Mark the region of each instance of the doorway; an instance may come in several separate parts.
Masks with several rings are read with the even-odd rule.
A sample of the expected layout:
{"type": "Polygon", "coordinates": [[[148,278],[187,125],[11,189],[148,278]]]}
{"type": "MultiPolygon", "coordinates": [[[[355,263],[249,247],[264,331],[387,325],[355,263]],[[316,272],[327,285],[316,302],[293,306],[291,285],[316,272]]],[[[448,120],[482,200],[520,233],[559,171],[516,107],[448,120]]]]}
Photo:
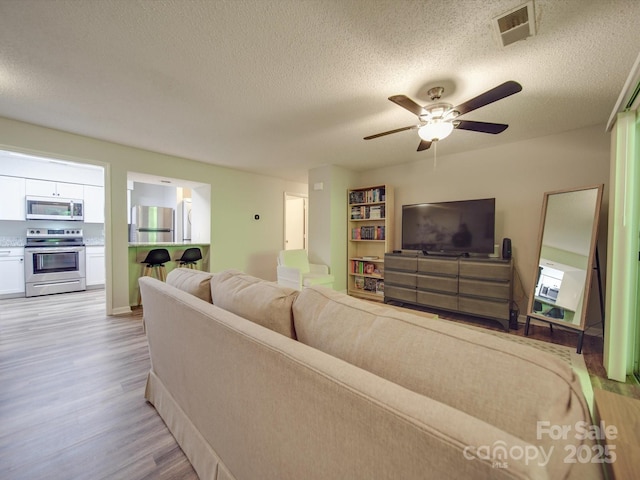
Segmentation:
{"type": "Polygon", "coordinates": [[[308,249],[307,241],[308,221],[307,208],[308,198],[304,195],[285,192],[284,201],[284,250],[303,249],[308,249]]]}

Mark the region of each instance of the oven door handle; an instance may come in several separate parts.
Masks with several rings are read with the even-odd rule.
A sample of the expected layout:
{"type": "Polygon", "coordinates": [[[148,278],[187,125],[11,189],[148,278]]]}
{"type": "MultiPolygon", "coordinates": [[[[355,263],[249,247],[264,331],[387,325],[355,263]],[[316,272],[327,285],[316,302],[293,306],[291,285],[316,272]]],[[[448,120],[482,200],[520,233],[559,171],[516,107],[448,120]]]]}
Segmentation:
{"type": "Polygon", "coordinates": [[[82,246],[70,246],[68,247],[42,247],[28,248],[30,247],[25,248],[25,254],[48,253],[57,253],[84,252],[86,247],[82,246]]]}

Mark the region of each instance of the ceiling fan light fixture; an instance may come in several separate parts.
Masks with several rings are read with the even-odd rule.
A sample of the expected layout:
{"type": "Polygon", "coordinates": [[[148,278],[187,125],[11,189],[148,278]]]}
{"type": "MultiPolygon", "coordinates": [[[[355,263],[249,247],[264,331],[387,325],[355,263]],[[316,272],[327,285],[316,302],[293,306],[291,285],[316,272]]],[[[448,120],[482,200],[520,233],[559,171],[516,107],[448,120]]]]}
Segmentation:
{"type": "Polygon", "coordinates": [[[445,138],[450,135],[454,128],[453,123],[446,121],[433,121],[422,126],[418,130],[418,134],[420,138],[426,141],[434,142],[445,138]]]}

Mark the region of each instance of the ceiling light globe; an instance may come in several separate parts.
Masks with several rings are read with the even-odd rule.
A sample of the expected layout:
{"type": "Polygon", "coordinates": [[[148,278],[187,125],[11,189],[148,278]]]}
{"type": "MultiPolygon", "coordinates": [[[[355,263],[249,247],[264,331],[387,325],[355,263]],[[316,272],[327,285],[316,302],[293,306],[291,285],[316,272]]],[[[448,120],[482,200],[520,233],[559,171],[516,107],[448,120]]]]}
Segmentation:
{"type": "Polygon", "coordinates": [[[423,140],[432,142],[444,139],[452,132],[454,127],[452,123],[444,121],[433,121],[419,128],[418,133],[423,140]]]}

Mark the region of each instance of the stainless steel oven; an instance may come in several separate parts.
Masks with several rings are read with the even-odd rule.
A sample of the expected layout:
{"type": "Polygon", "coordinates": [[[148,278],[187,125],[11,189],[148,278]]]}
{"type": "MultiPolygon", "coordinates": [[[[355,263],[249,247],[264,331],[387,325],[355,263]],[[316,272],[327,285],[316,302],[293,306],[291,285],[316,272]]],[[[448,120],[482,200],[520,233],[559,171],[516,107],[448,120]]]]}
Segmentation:
{"type": "Polygon", "coordinates": [[[27,297],[86,290],[85,248],[82,236],[82,229],[28,229],[27,234],[27,242],[25,248],[25,291],[27,297]]]}

